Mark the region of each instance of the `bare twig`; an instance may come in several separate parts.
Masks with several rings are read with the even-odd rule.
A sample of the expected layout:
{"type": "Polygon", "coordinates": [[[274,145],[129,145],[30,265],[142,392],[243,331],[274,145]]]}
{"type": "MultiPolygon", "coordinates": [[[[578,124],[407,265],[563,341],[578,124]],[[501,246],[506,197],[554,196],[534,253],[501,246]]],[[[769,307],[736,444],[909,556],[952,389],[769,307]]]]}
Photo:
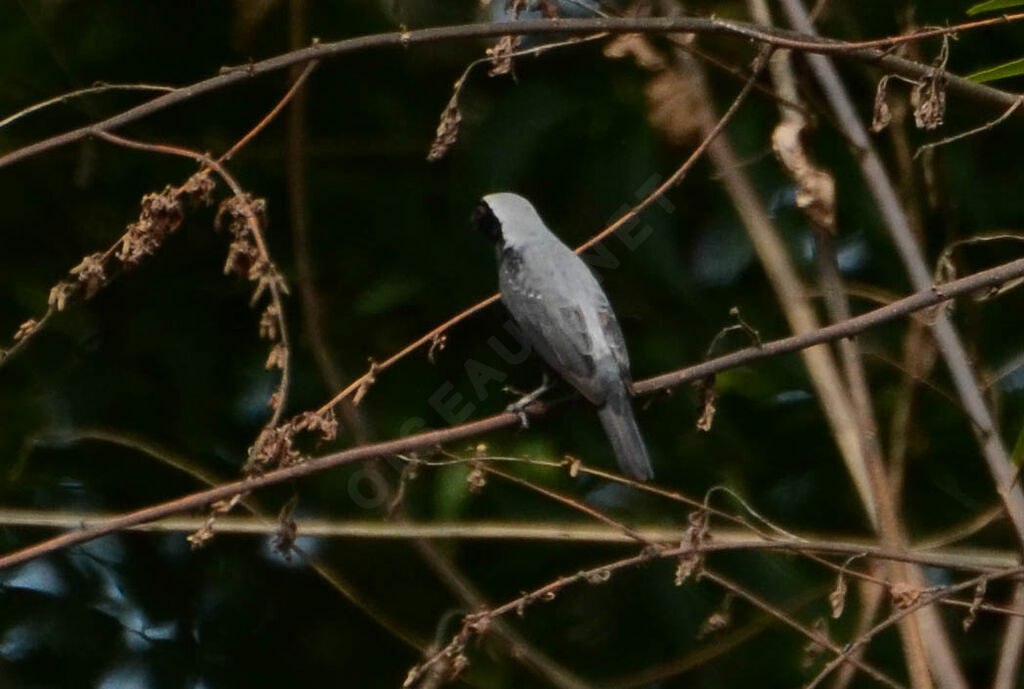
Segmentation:
{"type": "Polygon", "coordinates": [[[815,678],[804,689],[814,689],[852,654],[869,643],[871,639],[909,615],[924,607],[957,593],[975,588],[981,582],[1020,576],[1024,571],[1023,567],[1013,567],[998,573],[981,575],[953,585],[945,586],[922,592],[913,600],[895,610],[890,616],[859,636],[851,643],[846,645],[840,655],[828,662],[815,678]]]}
{"type": "MultiPolygon", "coordinates": [[[[711,571],[705,571],[703,576],[737,596],[741,597],[749,603],[803,635],[816,644],[827,649],[841,658],[844,650],[826,636],[802,624],[782,610],[768,603],[762,598],[746,590],[734,582],[711,571]]],[[[846,659],[853,665],[869,676],[885,686],[896,687],[903,686],[898,683],[862,660],[852,655],[847,655],[846,659]]]]}
{"type": "MultiPolygon", "coordinates": [[[[433,666],[455,656],[461,656],[470,641],[485,629],[491,620],[514,611],[521,614],[528,608],[538,603],[554,600],[563,589],[584,582],[599,584],[606,581],[617,572],[640,565],[652,559],[678,558],[699,552],[710,552],[714,547],[714,542],[706,542],[698,546],[689,544],[676,548],[646,549],[638,555],[621,559],[559,578],[492,609],[467,615],[464,620],[462,629],[448,644],[427,660],[411,670],[407,679],[407,687],[415,679],[426,675],[433,666]]],[[[867,674],[888,686],[899,687],[898,683],[868,664],[853,658],[843,650],[812,632],[810,636],[837,654],[835,663],[851,662],[855,664],[867,674]]],[[[781,611],[744,591],[751,603],[802,632],[807,633],[806,628],[781,611]]],[[[708,576],[721,585],[741,591],[739,587],[706,571],[703,576],[708,576]]]]}
{"type": "Polygon", "coordinates": [[[83,96],[112,91],[174,92],[177,88],[168,86],[142,83],[136,84],[105,84],[101,83],[93,86],[66,93],[40,102],[25,108],[5,118],[0,121],[0,130],[20,119],[53,105],[67,103],[72,100],[83,96]]]}
{"type": "Polygon", "coordinates": [[[959,140],[973,136],[996,127],[1010,117],[1024,102],[1024,95],[1016,100],[997,118],[982,125],[975,128],[932,142],[923,145],[918,148],[913,157],[916,159],[924,152],[959,140]]]}

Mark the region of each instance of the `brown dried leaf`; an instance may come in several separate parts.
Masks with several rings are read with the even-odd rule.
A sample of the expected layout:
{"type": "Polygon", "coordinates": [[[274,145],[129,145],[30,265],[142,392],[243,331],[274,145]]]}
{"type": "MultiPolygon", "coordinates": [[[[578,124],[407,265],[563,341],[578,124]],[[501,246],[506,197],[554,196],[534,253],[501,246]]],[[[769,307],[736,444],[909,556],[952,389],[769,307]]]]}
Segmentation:
{"type": "Polygon", "coordinates": [[[837,619],[842,616],[845,606],[847,596],[848,586],[846,579],[845,572],[840,571],[837,577],[836,585],[834,589],[829,595],[829,600],[832,618],[837,619]]]}
{"type": "Polygon", "coordinates": [[[212,193],[217,184],[207,169],[191,176],[180,189],[181,195],[185,196],[189,203],[194,207],[201,205],[207,206],[212,205],[213,200],[212,193]]]}
{"type": "Polygon", "coordinates": [[[919,129],[934,130],[943,124],[946,104],[946,78],[944,73],[924,77],[914,88],[911,93],[911,102],[915,118],[915,124],[919,129]]]}
{"type": "Polygon", "coordinates": [[[265,364],[265,369],[270,369],[274,368],[283,369],[285,366],[287,358],[287,350],[282,343],[276,343],[271,349],[265,364]]]}
{"type": "Polygon", "coordinates": [[[271,340],[277,340],[280,334],[278,329],[279,321],[279,311],[275,305],[271,302],[262,312],[259,322],[259,334],[261,338],[271,340]]]}
{"type": "Polygon", "coordinates": [[[704,106],[701,96],[689,76],[678,70],[664,70],[652,77],[645,88],[648,110],[648,118],[650,125],[658,131],[673,145],[682,146],[696,139],[699,135],[701,126],[697,115],[704,106]]]}
{"type": "Polygon", "coordinates": [[[715,381],[714,376],[700,380],[698,384],[702,394],[703,402],[701,415],[697,421],[696,426],[699,430],[707,432],[712,428],[713,421],[716,411],[716,400],[715,381]]]}
{"type": "Polygon", "coordinates": [[[213,518],[208,518],[201,528],[188,536],[187,539],[193,550],[198,549],[203,547],[207,542],[213,538],[214,534],[213,526],[214,522],[213,518]]]}
{"type": "Polygon", "coordinates": [[[731,614],[732,594],[726,594],[720,607],[709,615],[700,625],[696,636],[697,640],[701,640],[727,627],[731,624],[732,620],[731,614]]]}
{"type": "Polygon", "coordinates": [[[30,336],[34,333],[38,326],[38,320],[31,318],[21,324],[13,336],[13,340],[17,342],[30,336]]]}
{"type": "Polygon", "coordinates": [[[802,140],[803,122],[792,118],[786,118],[773,130],[772,141],[773,151],[798,185],[796,200],[797,206],[804,210],[815,225],[831,234],[835,234],[835,183],[834,178],[816,165],[809,156],[802,140]]]}
{"type": "Polygon", "coordinates": [[[674,585],[680,586],[691,577],[699,573],[703,566],[704,556],[699,547],[710,539],[708,531],[708,513],[702,509],[690,513],[688,517],[689,525],[680,544],[680,548],[690,548],[679,556],[674,578],[674,585]]]}
{"type": "Polygon", "coordinates": [[[897,582],[892,585],[890,589],[890,594],[893,603],[897,609],[902,610],[906,609],[914,605],[919,599],[921,595],[921,590],[905,582],[897,582]]]}
{"type": "Polygon", "coordinates": [[[250,267],[254,261],[258,260],[259,252],[248,236],[241,236],[234,239],[229,245],[227,257],[223,269],[225,275],[234,273],[240,277],[245,277],[248,273],[250,267]]]}
{"type": "Polygon", "coordinates": [[[122,263],[129,267],[136,265],[146,256],[154,253],[162,244],[168,235],[174,232],[184,220],[184,210],[181,203],[179,190],[168,187],[163,192],[146,194],[142,200],[142,208],[138,221],[129,225],[121,240],[116,256],[122,263]]]}
{"type": "Polygon", "coordinates": [[[58,312],[63,311],[68,301],[77,289],[77,284],[62,281],[57,283],[50,291],[48,298],[48,305],[54,307],[58,312]]]}
{"type": "Polygon", "coordinates": [[[490,57],[492,65],[488,73],[490,77],[508,74],[514,76],[514,65],[512,56],[519,46],[522,41],[522,35],[513,36],[507,35],[499,38],[498,42],[492,47],[485,50],[486,54],[490,57]]]}
{"type": "Polygon", "coordinates": [[[892,117],[891,109],[889,107],[886,98],[888,83],[891,77],[887,75],[880,79],[877,87],[873,107],[873,115],[871,127],[871,131],[877,133],[883,130],[891,123],[892,117]]]}
{"type": "Polygon", "coordinates": [[[439,333],[432,338],[428,353],[428,361],[432,364],[436,363],[436,354],[444,350],[447,342],[447,334],[443,333],[439,333]]]}
{"type": "Polygon", "coordinates": [[[963,631],[968,631],[973,625],[976,620],[978,610],[983,602],[986,594],[988,579],[982,578],[977,585],[975,589],[971,605],[967,614],[962,622],[963,631]]]}
{"type": "Polygon", "coordinates": [[[278,411],[281,406],[283,398],[283,392],[281,388],[279,388],[273,392],[268,400],[267,405],[269,409],[275,412],[278,411]]]}
{"type": "Polygon", "coordinates": [[[470,492],[476,494],[481,492],[486,485],[486,475],[481,464],[475,461],[466,479],[470,492]]]}
{"type": "Polygon", "coordinates": [[[460,82],[456,84],[454,93],[442,113],[436,132],[435,138],[431,145],[427,158],[430,163],[441,159],[447,152],[450,147],[455,144],[458,138],[459,128],[462,118],[458,105],[458,98],[460,82]]]}
{"type": "Polygon", "coordinates": [[[943,123],[946,104],[946,86],[948,81],[946,69],[949,54],[950,36],[943,36],[943,42],[939,54],[933,62],[931,72],[916,83],[912,91],[910,100],[914,113],[916,126],[920,129],[932,130],[938,127],[943,123]]]}
{"type": "Polygon", "coordinates": [[[78,265],[71,269],[70,273],[76,277],[80,285],[82,285],[85,291],[84,298],[89,300],[107,281],[104,264],[104,253],[94,253],[84,258],[78,265]]]}
{"type": "Polygon", "coordinates": [[[288,425],[276,428],[264,428],[248,451],[248,457],[245,470],[248,475],[258,474],[267,468],[294,464],[301,460],[301,455],[292,445],[294,432],[288,425]]]}
{"type": "Polygon", "coordinates": [[[282,508],[278,518],[279,527],[272,543],[273,548],[284,557],[286,561],[291,561],[297,537],[297,523],[295,519],[295,513],[298,503],[297,497],[292,497],[282,508]]]}
{"type": "Polygon", "coordinates": [[[616,35],[606,43],[603,49],[604,56],[611,59],[632,58],[639,67],[645,70],[654,72],[664,70],[667,65],[664,58],[645,35],[637,33],[616,35]]]}
{"type": "Polygon", "coordinates": [[[358,405],[368,392],[370,387],[376,382],[376,374],[379,369],[379,365],[371,357],[370,362],[370,369],[363,377],[353,397],[353,405],[358,405]]]}
{"type": "Polygon", "coordinates": [[[333,408],[329,408],[319,412],[313,412],[309,411],[299,414],[290,421],[289,425],[295,432],[304,431],[319,431],[323,440],[329,441],[337,437],[338,423],[333,408]]]}

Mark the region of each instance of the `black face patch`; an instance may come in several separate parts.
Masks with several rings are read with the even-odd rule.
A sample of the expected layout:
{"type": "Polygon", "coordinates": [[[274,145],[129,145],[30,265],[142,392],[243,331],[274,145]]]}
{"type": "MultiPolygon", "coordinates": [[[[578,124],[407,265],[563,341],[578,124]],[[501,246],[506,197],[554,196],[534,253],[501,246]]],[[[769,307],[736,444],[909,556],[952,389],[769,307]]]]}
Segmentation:
{"type": "Polygon", "coordinates": [[[493,241],[499,243],[503,242],[503,238],[500,223],[487,203],[482,200],[474,211],[471,217],[471,222],[475,229],[483,233],[493,241]]]}

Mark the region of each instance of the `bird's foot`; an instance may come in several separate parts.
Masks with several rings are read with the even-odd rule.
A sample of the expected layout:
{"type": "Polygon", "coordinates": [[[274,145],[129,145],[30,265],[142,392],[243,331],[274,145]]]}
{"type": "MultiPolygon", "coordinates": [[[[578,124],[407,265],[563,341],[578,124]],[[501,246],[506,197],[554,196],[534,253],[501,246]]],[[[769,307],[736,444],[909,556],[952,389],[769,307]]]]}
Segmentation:
{"type": "Polygon", "coordinates": [[[503,390],[517,394],[521,394],[520,398],[506,407],[506,411],[514,413],[519,417],[521,428],[529,428],[528,417],[524,410],[554,386],[545,372],[540,386],[529,393],[523,394],[513,388],[506,386],[503,390]]]}

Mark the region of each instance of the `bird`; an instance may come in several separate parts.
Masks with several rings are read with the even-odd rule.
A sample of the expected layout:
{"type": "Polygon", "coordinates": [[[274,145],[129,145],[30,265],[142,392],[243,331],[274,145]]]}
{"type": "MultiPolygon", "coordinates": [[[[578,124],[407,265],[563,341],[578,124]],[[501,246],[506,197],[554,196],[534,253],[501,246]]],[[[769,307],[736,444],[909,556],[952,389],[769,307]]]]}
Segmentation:
{"type": "MultiPolygon", "coordinates": [[[[630,392],[630,364],[623,334],[607,297],[591,269],[549,229],[529,200],[515,193],[502,192],[485,195],[473,213],[472,224],[495,242],[498,261],[501,300],[530,345],[549,367],[571,385],[594,407],[619,465],[625,474],[640,481],[649,481],[654,477],[650,456],[634,415],[630,392]]],[[[508,408],[518,412],[546,390],[545,384],[508,408]]]]}

